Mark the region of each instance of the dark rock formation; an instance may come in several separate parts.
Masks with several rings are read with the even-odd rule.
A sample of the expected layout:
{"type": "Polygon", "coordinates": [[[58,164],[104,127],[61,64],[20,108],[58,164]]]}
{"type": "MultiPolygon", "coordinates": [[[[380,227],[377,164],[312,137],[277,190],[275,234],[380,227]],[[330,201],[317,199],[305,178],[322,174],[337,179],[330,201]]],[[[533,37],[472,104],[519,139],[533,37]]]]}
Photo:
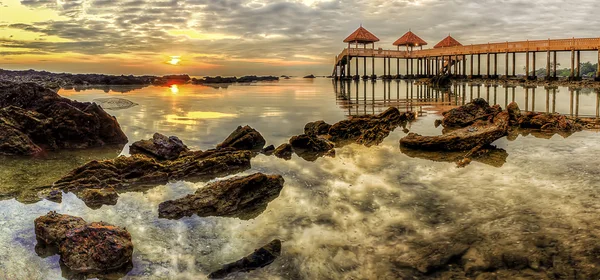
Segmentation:
{"type": "Polygon", "coordinates": [[[0,146],[0,154],[17,155],[28,155],[36,153],[43,149],[52,150],[96,147],[111,144],[125,144],[128,140],[116,120],[97,105],[93,103],[83,103],[70,100],[59,96],[53,91],[33,83],[20,84],[0,81],[0,126],[4,132],[0,136],[8,144],[0,146]]]}
{"type": "Polygon", "coordinates": [[[295,136],[290,139],[289,142],[295,153],[299,156],[308,161],[314,161],[318,158],[323,156],[327,153],[334,148],[334,144],[322,138],[303,134],[301,135],[295,136]]]}
{"type": "Polygon", "coordinates": [[[281,240],[275,239],[268,244],[256,250],[251,254],[235,262],[225,265],[220,269],[209,274],[208,279],[220,279],[225,277],[230,274],[240,272],[247,272],[264,267],[274,262],[281,254],[281,240]]]}
{"type": "Polygon", "coordinates": [[[167,75],[159,78],[155,78],[152,83],[155,85],[163,86],[167,86],[175,84],[184,84],[188,83],[191,79],[188,75],[167,75]]]}
{"type": "Polygon", "coordinates": [[[195,214],[201,217],[212,216],[216,216],[237,217],[243,219],[251,219],[256,217],[265,210],[269,202],[278,197],[284,183],[284,179],[279,175],[267,175],[259,173],[243,177],[236,177],[226,180],[218,181],[197,190],[195,194],[191,195],[175,200],[162,202],[159,206],[159,217],[173,219],[177,219],[195,214]]]}
{"type": "Polygon", "coordinates": [[[270,155],[274,152],[275,148],[274,145],[270,145],[266,147],[261,150],[261,154],[262,153],[266,155],[270,155]]]}
{"type": "Polygon", "coordinates": [[[73,271],[82,273],[108,271],[120,268],[130,263],[132,259],[133,247],[130,234],[125,229],[105,223],[93,223],[72,229],[66,232],[66,236],[59,246],[59,253],[62,261],[67,267],[73,271]]]}
{"type": "Polygon", "coordinates": [[[292,157],[293,152],[294,152],[291,144],[287,143],[284,143],[277,147],[273,153],[276,157],[281,158],[286,160],[290,160],[292,157]]]}
{"type": "Polygon", "coordinates": [[[79,86],[106,85],[144,85],[150,85],[156,77],[152,76],[144,76],[122,75],[118,76],[98,74],[80,74],[58,73],[52,73],[45,71],[25,70],[27,71],[13,71],[0,69],[0,80],[16,82],[17,83],[27,83],[32,82],[47,87],[55,88],[79,86]]]}
{"type": "Polygon", "coordinates": [[[260,133],[254,129],[249,126],[240,126],[221,143],[217,147],[217,149],[228,148],[228,147],[233,148],[239,150],[244,150],[259,151],[263,148],[266,143],[266,141],[260,133]]]}
{"type": "Polygon", "coordinates": [[[238,84],[239,83],[261,82],[270,81],[278,81],[279,79],[279,77],[271,76],[244,76],[237,79],[238,84]]]}
{"type": "Polygon", "coordinates": [[[312,79],[316,78],[313,74],[311,74],[303,77],[306,79],[312,79]]]}
{"type": "Polygon", "coordinates": [[[92,273],[105,272],[121,268],[131,263],[133,250],[133,246],[130,235],[125,229],[104,223],[95,223],[87,224],[82,218],[66,215],[62,215],[50,211],[47,215],[39,217],[34,221],[37,241],[36,250],[45,255],[50,252],[57,252],[49,248],[58,248],[62,263],[72,271],[79,273],[92,273]]]}
{"type": "Polygon", "coordinates": [[[499,105],[491,107],[486,100],[481,98],[477,98],[471,102],[462,106],[452,109],[447,112],[443,113],[444,118],[441,124],[445,127],[465,127],[471,125],[479,120],[486,121],[490,120],[502,110],[499,105]]]}
{"type": "Polygon", "coordinates": [[[65,238],[68,230],[83,226],[87,223],[82,218],[66,215],[59,214],[53,211],[44,216],[41,216],[35,219],[34,223],[36,238],[40,241],[46,244],[58,246],[65,238]]]}
{"type": "Polygon", "coordinates": [[[189,151],[189,150],[178,137],[174,136],[168,137],[159,133],[155,133],[152,140],[141,140],[133,143],[130,147],[130,154],[143,154],[150,157],[160,160],[170,160],[175,159],[179,157],[181,153],[189,151]]]}
{"type": "Polygon", "coordinates": [[[392,107],[378,115],[360,116],[341,121],[331,126],[329,130],[330,140],[336,143],[336,145],[343,145],[349,143],[355,143],[370,146],[379,144],[397,127],[415,119],[415,112],[408,112],[402,113],[396,108],[392,107]]]}
{"type": "Polygon", "coordinates": [[[324,122],[325,121],[319,120],[321,121],[311,122],[306,124],[304,128],[304,134],[311,136],[315,136],[326,135],[329,133],[329,129],[331,128],[331,125],[324,122]]]}
{"type": "Polygon", "coordinates": [[[107,188],[95,189],[90,188],[79,191],[76,194],[86,205],[92,209],[97,209],[104,205],[116,205],[119,196],[115,189],[111,187],[105,187],[107,188]]]}
{"type": "Polygon", "coordinates": [[[552,114],[546,113],[529,112],[521,113],[521,116],[518,120],[518,125],[522,128],[529,128],[538,129],[544,132],[572,132],[581,131],[584,127],[578,123],[576,119],[571,119],[565,116],[556,113],[552,114]]]}
{"type": "Polygon", "coordinates": [[[268,81],[278,81],[280,77],[270,76],[244,76],[239,78],[233,77],[225,77],[218,76],[214,77],[205,77],[202,79],[197,79],[193,78],[192,81],[193,84],[220,84],[241,83],[261,82],[268,81]]]}
{"type": "Polygon", "coordinates": [[[237,151],[229,149],[189,152],[185,153],[177,159],[160,161],[141,155],[135,155],[128,157],[122,156],[115,159],[102,161],[92,161],[72,171],[54,184],[54,188],[69,192],[73,192],[77,194],[85,189],[99,189],[112,188],[118,192],[130,191],[140,187],[148,187],[166,183],[170,180],[206,180],[242,171],[250,168],[250,160],[254,155],[249,151],[237,151]]]}
{"type": "Polygon", "coordinates": [[[454,130],[439,136],[424,136],[414,133],[410,133],[405,137],[400,140],[400,144],[405,147],[415,149],[449,151],[460,151],[469,150],[486,144],[490,144],[496,140],[507,135],[509,126],[509,117],[507,112],[503,112],[493,116],[492,122],[484,121],[479,121],[470,126],[454,130]]]}

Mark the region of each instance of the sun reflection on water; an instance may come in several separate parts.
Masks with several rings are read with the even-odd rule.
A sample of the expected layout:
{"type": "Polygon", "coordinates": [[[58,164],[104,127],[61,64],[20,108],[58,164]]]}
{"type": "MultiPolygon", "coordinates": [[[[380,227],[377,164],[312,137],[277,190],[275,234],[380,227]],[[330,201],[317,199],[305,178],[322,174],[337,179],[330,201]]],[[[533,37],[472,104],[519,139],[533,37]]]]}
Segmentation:
{"type": "Polygon", "coordinates": [[[171,85],[170,90],[172,94],[177,94],[179,93],[179,89],[177,85],[176,84],[172,84],[174,85],[171,85]]]}

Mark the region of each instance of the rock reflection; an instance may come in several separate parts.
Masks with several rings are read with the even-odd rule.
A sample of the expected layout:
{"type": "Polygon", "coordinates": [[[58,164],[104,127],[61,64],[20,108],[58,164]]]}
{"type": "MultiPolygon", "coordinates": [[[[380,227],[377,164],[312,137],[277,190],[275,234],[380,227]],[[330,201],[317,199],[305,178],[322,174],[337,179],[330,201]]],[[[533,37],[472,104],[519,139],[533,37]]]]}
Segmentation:
{"type": "MultiPolygon", "coordinates": [[[[413,158],[419,158],[437,162],[444,162],[455,163],[464,159],[468,151],[457,152],[455,151],[446,151],[444,152],[413,149],[401,146],[400,147],[401,152],[406,155],[413,158]]],[[[471,160],[498,168],[503,166],[506,162],[508,157],[508,153],[506,150],[492,146],[485,147],[471,156],[471,160]]]]}

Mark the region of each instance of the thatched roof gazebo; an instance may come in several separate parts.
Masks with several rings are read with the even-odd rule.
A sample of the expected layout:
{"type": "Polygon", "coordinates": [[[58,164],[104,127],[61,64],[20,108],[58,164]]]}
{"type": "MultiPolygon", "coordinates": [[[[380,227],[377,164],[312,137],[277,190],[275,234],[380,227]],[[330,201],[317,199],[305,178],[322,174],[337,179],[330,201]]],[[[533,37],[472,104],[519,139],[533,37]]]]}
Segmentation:
{"type": "Polygon", "coordinates": [[[366,47],[367,44],[373,44],[373,49],[374,47],[374,43],[380,41],[378,37],[373,34],[366,29],[361,24],[359,28],[351,34],[342,42],[347,43],[349,43],[348,44],[350,48],[350,44],[356,44],[357,48],[360,43],[366,47]]]}
{"type": "Polygon", "coordinates": [[[449,35],[444,39],[434,46],[434,48],[444,48],[458,46],[462,46],[462,44],[449,35]]]}
{"type": "Polygon", "coordinates": [[[409,31],[393,43],[393,45],[397,46],[399,51],[401,45],[402,46],[406,46],[408,52],[410,46],[410,48],[411,52],[413,47],[421,47],[422,50],[422,46],[427,45],[427,42],[422,39],[418,36],[409,30],[409,31]]]}

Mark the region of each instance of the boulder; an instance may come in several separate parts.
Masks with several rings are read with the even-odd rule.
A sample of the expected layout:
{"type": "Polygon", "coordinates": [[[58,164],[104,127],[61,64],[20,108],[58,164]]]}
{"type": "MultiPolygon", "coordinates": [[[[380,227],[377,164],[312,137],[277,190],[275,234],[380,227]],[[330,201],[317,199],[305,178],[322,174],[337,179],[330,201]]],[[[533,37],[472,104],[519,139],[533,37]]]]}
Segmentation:
{"type": "Polygon", "coordinates": [[[277,147],[273,153],[276,157],[281,158],[286,160],[290,160],[292,158],[293,150],[292,145],[288,143],[284,143],[277,147]]]}
{"type": "Polygon", "coordinates": [[[274,145],[270,145],[266,147],[261,150],[261,154],[262,153],[266,155],[270,155],[274,152],[275,148],[274,145]]]}
{"type": "Polygon", "coordinates": [[[243,219],[251,219],[256,217],[265,210],[269,202],[278,197],[284,183],[283,177],[279,175],[266,175],[261,173],[257,173],[252,175],[241,177],[237,177],[212,183],[203,188],[198,189],[195,194],[191,195],[175,200],[165,201],[159,205],[159,218],[177,219],[195,214],[200,217],[215,216],[237,217],[243,219]]]}
{"type": "Polygon", "coordinates": [[[281,240],[276,239],[256,250],[251,254],[237,261],[225,265],[220,269],[209,274],[208,279],[221,279],[232,273],[247,272],[264,267],[274,262],[281,254],[281,240]]]}
{"type": "Polygon", "coordinates": [[[115,189],[111,187],[107,187],[100,189],[93,189],[91,188],[82,190],[77,193],[77,197],[79,197],[86,205],[92,209],[97,209],[104,205],[116,205],[119,196],[115,189]]]}
{"type": "Polygon", "coordinates": [[[578,121],[577,119],[572,119],[566,116],[555,113],[552,114],[548,113],[526,112],[521,114],[521,116],[518,120],[518,125],[522,128],[529,128],[538,129],[544,132],[572,132],[581,131],[583,127],[578,121]]]}
{"type": "Polygon", "coordinates": [[[321,138],[304,134],[292,137],[289,141],[289,143],[297,155],[308,161],[314,161],[318,158],[324,155],[328,152],[334,148],[333,143],[321,138]]]}
{"type": "Polygon", "coordinates": [[[331,126],[331,125],[324,122],[325,121],[319,120],[321,121],[311,122],[306,124],[304,128],[304,134],[311,136],[314,136],[327,135],[331,126]]]}
{"type": "Polygon", "coordinates": [[[233,148],[239,150],[244,150],[259,151],[263,148],[266,143],[266,141],[260,133],[254,129],[249,126],[239,126],[236,130],[229,135],[224,141],[217,146],[217,149],[228,148],[233,148]]]}
{"type": "Polygon", "coordinates": [[[438,136],[424,136],[414,133],[410,133],[399,141],[402,146],[413,149],[433,150],[444,151],[459,151],[470,150],[477,147],[480,147],[486,144],[490,144],[496,140],[507,135],[509,126],[509,117],[507,112],[502,112],[493,117],[492,122],[484,121],[479,121],[470,126],[454,130],[438,136]]]}
{"type": "Polygon", "coordinates": [[[0,81],[0,125],[5,133],[0,136],[9,141],[4,141],[12,144],[0,148],[0,153],[8,154],[25,155],[35,154],[42,149],[52,150],[96,147],[111,144],[125,144],[128,140],[116,120],[97,105],[93,103],[85,103],[74,101],[61,97],[53,91],[34,83],[16,83],[4,81],[0,81]]]}
{"type": "Polygon", "coordinates": [[[178,137],[174,136],[168,137],[159,133],[155,133],[153,136],[153,139],[147,140],[141,140],[133,143],[130,147],[130,154],[143,154],[158,160],[170,160],[175,159],[179,157],[181,153],[189,151],[189,150],[178,137]]]}
{"type": "Polygon", "coordinates": [[[445,127],[465,127],[471,125],[479,120],[485,121],[489,121],[496,115],[502,111],[499,105],[491,107],[485,99],[481,98],[476,98],[471,102],[462,106],[455,108],[443,113],[444,118],[441,124],[445,127]]]}
{"type": "Polygon", "coordinates": [[[519,124],[518,123],[518,122],[521,117],[521,111],[517,103],[516,102],[512,102],[507,106],[506,110],[507,109],[510,119],[511,125],[519,124]]]}
{"type": "Polygon", "coordinates": [[[62,261],[70,270],[80,273],[88,273],[108,271],[120,268],[132,262],[133,247],[130,234],[123,228],[100,222],[101,223],[93,223],[71,229],[66,232],[64,240],[60,243],[59,252],[62,261]]]}
{"type": "Polygon", "coordinates": [[[399,126],[415,119],[415,112],[409,112],[401,113],[397,108],[391,107],[379,115],[372,115],[353,117],[347,120],[341,121],[331,126],[328,133],[329,139],[334,142],[339,146],[351,143],[361,144],[366,146],[379,145],[393,130],[399,126]]]}
{"type": "Polygon", "coordinates": [[[37,240],[45,244],[58,246],[65,238],[67,230],[83,226],[87,223],[81,218],[68,215],[59,214],[51,210],[47,215],[36,218],[34,222],[35,233],[37,240]]]}

